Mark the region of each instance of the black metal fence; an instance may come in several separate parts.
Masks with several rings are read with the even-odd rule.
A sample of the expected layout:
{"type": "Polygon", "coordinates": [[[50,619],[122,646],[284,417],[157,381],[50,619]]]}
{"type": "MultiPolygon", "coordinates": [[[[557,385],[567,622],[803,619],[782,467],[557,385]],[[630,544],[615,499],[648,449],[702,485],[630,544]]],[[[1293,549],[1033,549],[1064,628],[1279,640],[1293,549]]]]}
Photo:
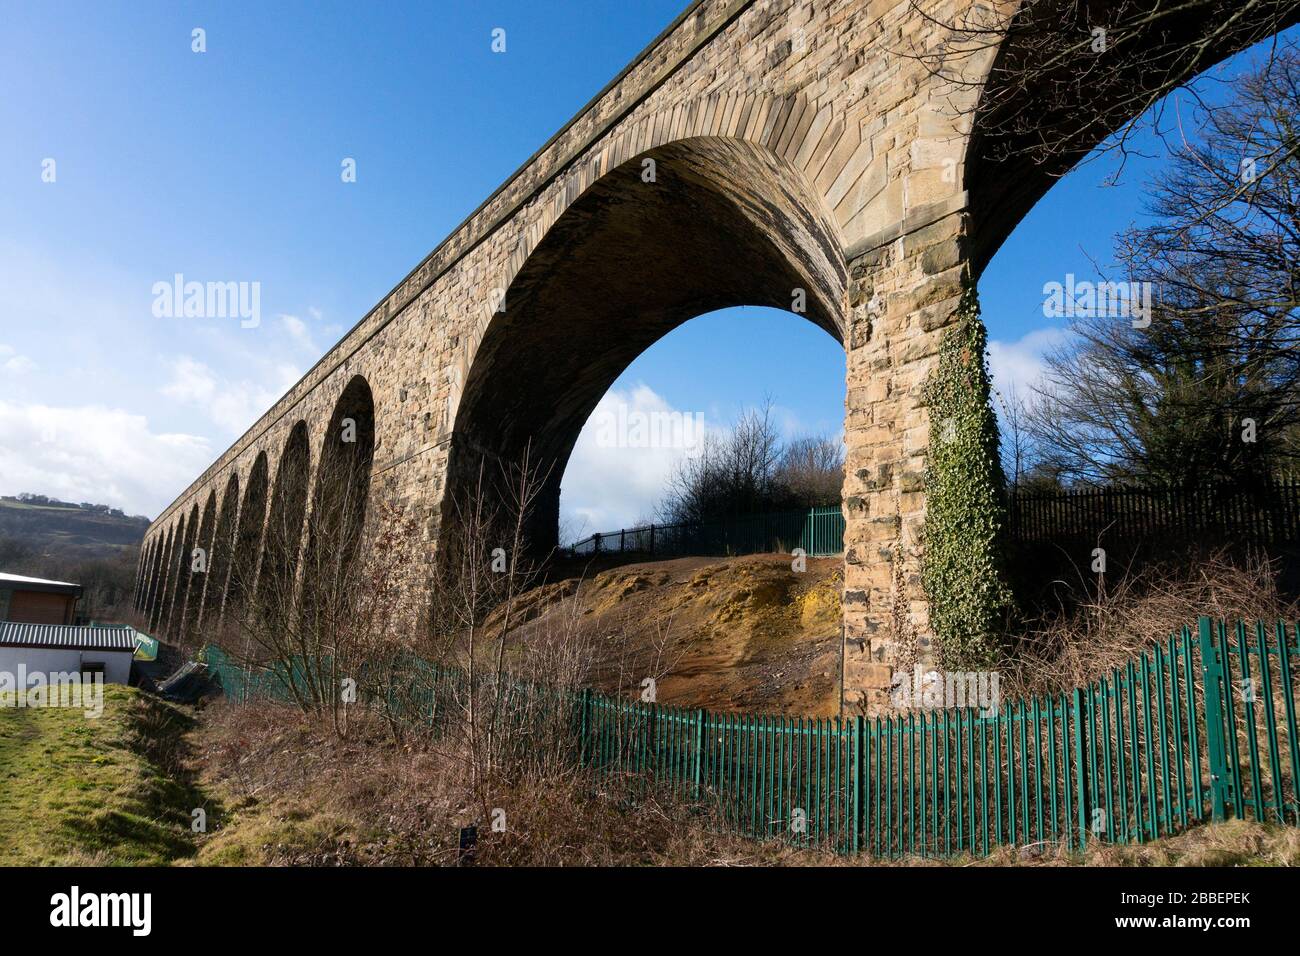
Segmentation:
{"type": "Polygon", "coordinates": [[[786,553],[801,547],[807,556],[826,556],[842,553],[845,522],[841,508],[837,505],[790,511],[739,516],[711,522],[652,525],[594,534],[572,545],[567,549],[571,554],[583,556],[605,553],[633,553],[664,556],[708,555],[731,555],[761,553],[786,553]]]}
{"type": "Polygon", "coordinates": [[[1300,540],[1300,480],[1291,477],[1248,488],[1227,484],[1213,484],[1190,489],[1109,487],[1071,490],[1052,493],[1015,493],[1010,497],[1009,534],[1016,541],[1052,541],[1106,538],[1123,540],[1204,538],[1254,544],[1277,544],[1300,540]]]}

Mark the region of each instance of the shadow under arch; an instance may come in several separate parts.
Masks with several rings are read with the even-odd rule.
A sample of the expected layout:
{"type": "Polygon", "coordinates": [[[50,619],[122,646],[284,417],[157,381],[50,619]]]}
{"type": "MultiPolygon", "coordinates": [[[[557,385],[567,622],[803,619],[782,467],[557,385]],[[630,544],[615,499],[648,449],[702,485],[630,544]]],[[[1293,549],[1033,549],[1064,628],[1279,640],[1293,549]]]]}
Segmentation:
{"type": "Polygon", "coordinates": [[[322,440],[308,519],[300,607],[307,618],[340,597],[349,586],[367,513],[375,440],[374,400],[369,384],[363,376],[356,375],[350,379],[336,403],[322,440]]]}
{"type": "Polygon", "coordinates": [[[245,608],[254,592],[260,551],[265,522],[269,480],[269,467],[266,452],[261,452],[257,456],[246,480],[239,515],[227,586],[226,607],[223,617],[228,622],[237,620],[241,609],[245,608]]]}
{"type": "Polygon", "coordinates": [[[156,535],[150,545],[150,554],[147,579],[141,597],[139,609],[147,622],[151,610],[153,597],[157,582],[159,557],[165,533],[156,535]]]}
{"type": "Polygon", "coordinates": [[[149,578],[150,564],[152,552],[152,542],[146,541],[142,544],[139,558],[135,586],[132,597],[132,606],[134,610],[139,610],[144,589],[149,578]]]}
{"type": "Polygon", "coordinates": [[[148,609],[149,627],[154,630],[158,627],[161,617],[161,609],[164,603],[168,581],[168,574],[172,558],[174,543],[175,525],[162,534],[162,542],[148,609]]]}
{"type": "Polygon", "coordinates": [[[156,554],[156,539],[145,544],[141,568],[142,572],[137,583],[133,606],[135,611],[143,611],[147,603],[148,591],[153,579],[153,564],[156,554]]]}
{"type": "Polygon", "coordinates": [[[187,593],[181,630],[182,636],[187,638],[192,635],[199,620],[199,612],[209,580],[208,576],[211,569],[212,537],[216,522],[217,496],[214,488],[209,494],[203,510],[191,551],[192,556],[194,549],[202,549],[204,553],[203,558],[202,571],[194,571],[194,560],[187,562],[188,580],[186,585],[187,593]]]}
{"type": "Polygon", "coordinates": [[[300,419],[292,428],[283,448],[277,467],[261,549],[261,566],[257,576],[255,600],[259,608],[271,605],[281,608],[292,605],[296,574],[299,562],[310,475],[310,447],[306,422],[300,419]]]}
{"type": "Polygon", "coordinates": [[[483,473],[485,485],[527,457],[544,477],[527,530],[531,550],[545,554],[557,544],[560,481],[578,435],[597,403],[622,371],[654,342],[692,318],[727,307],[753,304],[795,311],[843,342],[842,305],[848,277],[837,228],[819,197],[790,163],[761,146],[738,139],[702,137],[677,141],[639,155],[607,173],[573,201],[528,256],[506,290],[502,310],[490,316],[465,376],[455,413],[440,531],[446,528],[483,473]]]}
{"type": "Polygon", "coordinates": [[[209,631],[219,625],[219,621],[214,621],[213,616],[220,614],[227,591],[236,539],[236,520],[239,504],[239,481],[237,473],[232,473],[227,482],[223,495],[213,536],[208,565],[208,577],[205,592],[200,626],[209,631]]]}
{"type": "Polygon", "coordinates": [[[147,574],[140,597],[138,610],[147,616],[150,608],[154,589],[156,585],[160,550],[161,535],[156,537],[150,544],[147,569],[147,574]]]}
{"type": "Polygon", "coordinates": [[[191,556],[197,531],[200,514],[198,502],[192,506],[189,515],[182,519],[181,531],[178,536],[177,552],[173,564],[174,580],[164,623],[165,632],[170,636],[177,636],[183,632],[183,618],[186,600],[193,575],[191,571],[191,556]]]}

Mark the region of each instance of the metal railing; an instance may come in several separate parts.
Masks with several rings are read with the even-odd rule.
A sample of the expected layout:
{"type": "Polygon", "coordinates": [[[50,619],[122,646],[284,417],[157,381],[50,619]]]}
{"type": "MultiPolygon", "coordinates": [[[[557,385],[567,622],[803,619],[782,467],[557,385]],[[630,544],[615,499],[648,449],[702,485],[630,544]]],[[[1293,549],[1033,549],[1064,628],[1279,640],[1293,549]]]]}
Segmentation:
{"type": "Polygon", "coordinates": [[[629,553],[662,556],[718,555],[737,555],[759,553],[788,553],[799,547],[809,556],[827,556],[842,553],[845,522],[841,509],[836,505],[788,511],[737,516],[708,522],[649,525],[594,534],[568,547],[565,551],[576,556],[610,553],[629,553]]]}
{"type": "Polygon", "coordinates": [[[1122,540],[1207,537],[1256,544],[1273,544],[1300,540],[1300,479],[1279,479],[1251,489],[1229,484],[1212,484],[1188,489],[1111,487],[1044,493],[1017,492],[1011,495],[1008,522],[1011,539],[1025,541],[1095,540],[1102,536],[1122,540]]]}

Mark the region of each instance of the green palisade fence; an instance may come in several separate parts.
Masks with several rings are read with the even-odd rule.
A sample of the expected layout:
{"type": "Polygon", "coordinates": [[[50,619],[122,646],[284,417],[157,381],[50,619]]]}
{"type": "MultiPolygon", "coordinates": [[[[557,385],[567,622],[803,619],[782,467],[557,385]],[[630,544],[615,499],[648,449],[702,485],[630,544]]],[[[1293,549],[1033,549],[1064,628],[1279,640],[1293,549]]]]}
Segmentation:
{"type": "MultiPolygon", "coordinates": [[[[846,853],[866,851],[882,857],[981,855],[1000,845],[1048,842],[1081,851],[1088,842],[1140,843],[1180,831],[1193,823],[1233,816],[1300,826],[1300,744],[1296,708],[1300,639],[1295,626],[1216,622],[1203,618],[1084,687],[1051,696],[1005,703],[989,714],[972,708],[904,712],[873,718],[802,718],[749,714],[723,714],[609,697],[589,691],[548,697],[572,732],[577,755],[595,773],[665,786],[685,799],[710,805],[723,826],[742,834],[846,853]]],[[[261,695],[289,700],[283,673],[249,673],[209,647],[207,661],[232,700],[261,695]]],[[[439,699],[451,697],[450,681],[464,689],[464,674],[427,665],[435,678],[422,718],[437,720],[439,699]]],[[[512,689],[508,706],[533,715],[546,689],[522,684],[512,689]]]]}

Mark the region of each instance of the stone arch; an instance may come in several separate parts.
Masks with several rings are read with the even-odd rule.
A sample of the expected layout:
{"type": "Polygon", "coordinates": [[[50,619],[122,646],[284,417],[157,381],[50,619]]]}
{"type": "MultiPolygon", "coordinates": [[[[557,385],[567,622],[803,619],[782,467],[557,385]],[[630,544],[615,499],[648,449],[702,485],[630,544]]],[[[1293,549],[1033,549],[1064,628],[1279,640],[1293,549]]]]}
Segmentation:
{"type": "Polygon", "coordinates": [[[185,566],[184,557],[186,550],[186,541],[189,535],[189,523],[188,516],[182,509],[176,522],[167,572],[167,578],[160,615],[159,626],[164,634],[170,635],[181,578],[185,566]]]}
{"type": "Polygon", "coordinates": [[[182,637],[188,637],[193,634],[198,624],[205,591],[208,586],[211,556],[213,547],[212,540],[216,522],[217,498],[215,488],[209,492],[191,551],[202,548],[205,571],[199,572],[193,570],[193,559],[187,563],[188,577],[186,585],[187,592],[182,625],[182,637]]]}
{"type": "MultiPolygon", "coordinates": [[[[781,96],[757,90],[715,94],[654,112],[625,127],[595,154],[577,163],[561,181],[562,185],[547,209],[541,211],[523,234],[520,253],[510,263],[514,272],[560,216],[603,176],[633,160],[641,167],[658,149],[695,140],[717,140],[748,144],[754,153],[782,167],[782,180],[796,191],[796,204],[819,215],[825,232],[836,239],[836,251],[827,255],[833,259],[838,253],[846,227],[850,228],[870,193],[862,188],[862,141],[859,131],[827,101],[819,105],[802,92],[781,96]]],[[[735,171],[742,180],[745,169],[735,171]]]]}
{"type": "Polygon", "coordinates": [[[266,452],[260,452],[254,461],[244,487],[228,579],[224,616],[227,621],[233,621],[232,608],[236,615],[245,607],[255,592],[255,585],[266,515],[269,467],[266,452]]]}
{"type": "Polygon", "coordinates": [[[200,621],[200,626],[209,633],[213,633],[219,626],[227,590],[234,548],[239,504],[239,475],[232,471],[227,481],[212,539],[209,566],[200,621]]]}
{"type": "Polygon", "coordinates": [[[306,420],[299,419],[292,427],[285,441],[277,466],[261,548],[260,568],[255,592],[258,605],[268,602],[279,607],[292,602],[300,559],[310,476],[310,444],[306,420]]]}
{"type": "Polygon", "coordinates": [[[169,566],[173,539],[174,529],[169,527],[159,532],[160,544],[158,559],[155,567],[147,611],[151,628],[157,628],[160,618],[160,609],[166,585],[167,571],[169,566]]]}
{"type": "Polygon", "coordinates": [[[199,576],[192,571],[192,553],[197,544],[201,517],[199,504],[195,502],[191,507],[186,523],[181,547],[178,554],[176,586],[169,615],[170,634],[182,640],[186,635],[186,610],[193,579],[199,576]]]}
{"type": "Polygon", "coordinates": [[[151,579],[152,566],[155,550],[155,542],[151,540],[143,542],[140,561],[137,573],[137,579],[133,602],[133,610],[141,611],[147,595],[148,586],[151,579]]]}
{"type": "Polygon", "coordinates": [[[444,523],[475,481],[481,464],[490,479],[502,465],[518,464],[529,447],[531,461],[548,474],[529,532],[534,547],[544,552],[556,543],[560,479],[577,435],[601,396],[634,358],[668,332],[697,315],[734,305],[767,305],[789,310],[801,298],[805,317],[837,339],[844,339],[843,305],[848,278],[836,222],[805,173],[779,152],[739,138],[698,137],[677,140],[632,156],[597,179],[543,232],[515,271],[497,312],[487,311],[472,360],[462,372],[463,387],[449,415],[454,424],[442,518],[444,523]],[[646,169],[654,169],[654,182],[643,179],[646,169]]]}
{"type": "Polygon", "coordinates": [[[368,510],[375,443],[375,406],[371,387],[363,375],[355,375],[350,379],[336,402],[322,438],[310,508],[308,512],[301,606],[306,615],[319,608],[318,597],[324,595],[326,600],[337,594],[351,576],[368,510]]]}

